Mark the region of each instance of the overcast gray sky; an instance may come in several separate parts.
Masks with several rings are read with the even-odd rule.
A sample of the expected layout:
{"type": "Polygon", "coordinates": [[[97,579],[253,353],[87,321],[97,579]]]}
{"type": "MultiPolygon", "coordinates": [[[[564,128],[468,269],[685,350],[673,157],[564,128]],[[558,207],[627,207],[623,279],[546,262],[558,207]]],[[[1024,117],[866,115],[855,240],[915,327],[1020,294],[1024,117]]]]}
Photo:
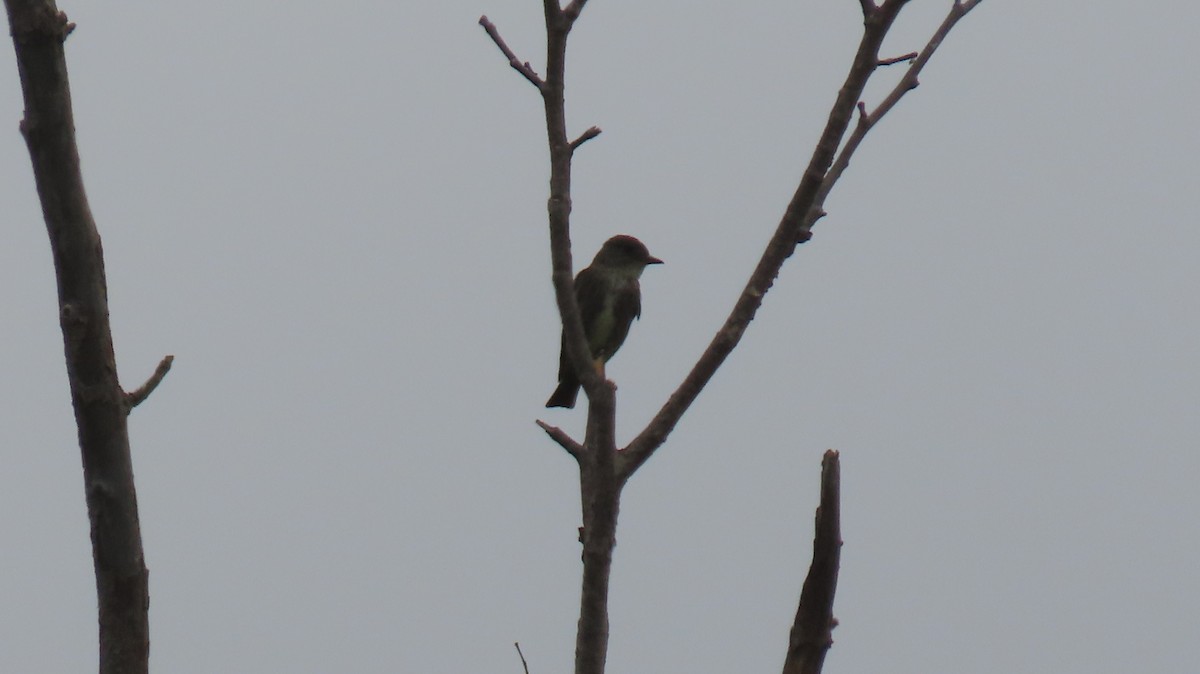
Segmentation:
{"type": "MultiPolygon", "coordinates": [[[[475,24],[486,13],[516,51],[542,71],[544,41],[538,0],[429,2],[61,2],[78,28],[66,44],[86,185],[103,238],[118,362],[127,389],[140,384],[166,352],[177,357],[167,381],[131,418],[131,434],[151,587],[152,669],[168,673],[521,672],[512,643],[519,640],[534,674],[570,671],[578,599],[578,492],[574,463],[533,424],[537,417],[579,433],[585,414],[541,408],[555,383],[559,330],[550,287],[545,218],[547,164],[540,101],[475,24]]],[[[791,258],[744,340],[663,448],[626,488],[613,575],[611,672],[777,672],[809,555],[821,452],[842,451],[844,560],[827,672],[1194,672],[1200,657],[1195,606],[1199,597],[1200,300],[1195,57],[1195,3],[986,1],[953,32],[913,93],[873,131],[829,203],[812,241],[791,258]]],[[[645,273],[643,317],[608,370],[619,385],[618,439],[629,439],[656,411],[718,328],[794,190],[858,40],[861,18],[855,0],[757,2],[592,0],[573,32],[567,65],[570,130],[605,129],[577,155],[573,225],[578,263],[614,233],[635,234],[668,263],[645,273]]],[[[50,253],[18,124],[23,109],[11,49],[0,50],[0,303],[7,317],[0,359],[0,607],[0,672],[57,673],[95,670],[95,596],[80,464],[63,362],[50,253]]],[[[885,46],[888,55],[920,49],[951,0],[914,0],[885,46]]],[[[898,71],[881,71],[866,101],[876,103],[898,71]]]]}

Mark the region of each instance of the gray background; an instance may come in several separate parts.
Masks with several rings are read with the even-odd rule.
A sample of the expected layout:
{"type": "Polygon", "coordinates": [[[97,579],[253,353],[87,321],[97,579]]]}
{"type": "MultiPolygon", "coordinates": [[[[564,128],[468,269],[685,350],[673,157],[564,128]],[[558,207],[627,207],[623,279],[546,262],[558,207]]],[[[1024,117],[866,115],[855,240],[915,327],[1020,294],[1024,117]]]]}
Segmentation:
{"type": "MultiPolygon", "coordinates": [[[[118,361],[127,389],[140,384],[166,352],[178,359],[162,388],[132,416],[131,430],[151,588],[152,668],[166,672],[519,672],[518,639],[535,674],[570,671],[578,595],[578,497],[574,463],[532,423],[537,417],[579,433],[584,412],[541,409],[554,384],[558,344],[545,231],[546,162],[540,102],[475,23],[486,12],[516,51],[542,71],[543,36],[537,0],[473,2],[63,2],[77,29],[67,44],[85,179],[104,241],[118,361]]],[[[914,92],[871,135],[827,205],[830,214],[788,264],[742,344],[659,453],[627,487],[612,581],[612,672],[777,672],[810,549],[821,452],[842,451],[844,554],[829,672],[1196,672],[1200,458],[1196,159],[1195,3],[988,1],[956,28],[914,92]]],[[[604,129],[576,158],[574,238],[580,264],[612,233],[634,233],[667,262],[644,276],[644,316],[608,372],[620,385],[618,439],[627,441],[665,400],[721,323],[794,189],[857,43],[861,19],[855,0],[732,2],[592,0],[571,39],[567,91],[571,130],[604,129]]],[[[64,370],[50,254],[18,125],[22,107],[11,50],[0,56],[0,304],[6,318],[0,360],[0,672],[91,672],[95,666],[94,588],[78,453],[64,370]]],[[[913,0],[883,51],[898,55],[921,47],[950,1],[913,0]]],[[[900,71],[882,70],[866,99],[876,103],[900,71]]]]}

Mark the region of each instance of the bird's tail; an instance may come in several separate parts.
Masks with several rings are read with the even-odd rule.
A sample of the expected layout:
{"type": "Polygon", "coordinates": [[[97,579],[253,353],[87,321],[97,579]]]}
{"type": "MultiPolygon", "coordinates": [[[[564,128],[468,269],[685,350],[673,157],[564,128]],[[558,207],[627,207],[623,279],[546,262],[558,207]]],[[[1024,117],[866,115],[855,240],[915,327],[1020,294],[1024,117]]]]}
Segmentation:
{"type": "Polygon", "coordinates": [[[573,408],[580,388],[580,384],[574,376],[569,375],[564,377],[547,402],[545,406],[548,408],[558,407],[565,408],[573,408]]]}

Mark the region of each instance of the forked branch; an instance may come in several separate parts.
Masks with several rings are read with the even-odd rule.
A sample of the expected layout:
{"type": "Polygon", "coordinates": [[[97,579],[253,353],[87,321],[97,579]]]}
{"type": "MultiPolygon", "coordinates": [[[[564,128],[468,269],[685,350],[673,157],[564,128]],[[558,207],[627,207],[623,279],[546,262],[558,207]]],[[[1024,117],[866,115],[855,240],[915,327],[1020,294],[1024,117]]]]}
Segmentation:
{"type": "Polygon", "coordinates": [[[824,214],[823,205],[826,197],[848,164],[850,157],[871,126],[898,102],[904,93],[916,86],[916,77],[954,24],[982,0],[955,1],[948,15],[925,48],[916,57],[893,91],[876,110],[867,115],[860,99],[867,82],[880,63],[879,48],[899,12],[908,0],[887,0],[879,6],[868,0],[861,0],[864,16],[863,36],[849,72],[832,108],[826,125],[798,187],[758,264],[728,317],[688,375],[643,431],[622,451],[618,464],[618,475],[627,480],[661,445],[719,367],[741,339],[786,260],[794,251],[796,245],[809,239],[812,226],[824,214]],[[838,149],[858,108],[860,121],[840,154],[838,149]]]}
{"type": "MultiPolygon", "coordinates": [[[[932,56],[958,21],[983,0],[969,0],[965,2],[955,2],[946,17],[921,51],[897,59],[912,61],[903,76],[891,91],[875,109],[868,112],[865,103],[860,101],[857,106],[859,112],[858,123],[842,148],[824,180],[813,208],[818,211],[823,208],[826,198],[849,165],[850,160],[869,131],[885,115],[908,93],[919,85],[919,75],[932,56]]],[[[818,219],[814,212],[809,218],[809,226],[818,219]]]]}

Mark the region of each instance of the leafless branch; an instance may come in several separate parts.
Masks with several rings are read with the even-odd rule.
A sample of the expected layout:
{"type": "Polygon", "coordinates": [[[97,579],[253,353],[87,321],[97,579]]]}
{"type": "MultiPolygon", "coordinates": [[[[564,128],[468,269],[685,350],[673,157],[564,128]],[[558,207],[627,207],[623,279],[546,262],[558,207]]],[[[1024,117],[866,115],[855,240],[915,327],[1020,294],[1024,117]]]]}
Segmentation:
{"type": "Polygon", "coordinates": [[[158,386],[169,371],[173,362],[173,355],[167,355],[162,359],[149,379],[139,388],[131,392],[126,393],[126,404],[128,409],[131,410],[145,400],[158,386]]]}
{"type": "MultiPolygon", "coordinates": [[[[800,183],[794,195],[749,280],[728,317],[688,375],[644,430],[622,451],[618,465],[618,475],[625,480],[637,470],[663,442],[685,412],[740,340],[786,260],[793,252],[797,243],[805,239],[806,217],[813,209],[819,189],[851,120],[855,107],[868,80],[878,65],[880,45],[906,0],[890,0],[871,11],[864,23],[863,35],[849,72],[835,100],[827,122],[800,183]]],[[[864,13],[870,6],[863,2],[864,13]]]]}
{"type": "Polygon", "coordinates": [[[581,135],[570,143],[570,147],[573,152],[582,144],[596,137],[601,134],[601,129],[595,126],[592,126],[581,134],[581,135]]]}
{"type": "Polygon", "coordinates": [[[485,15],[480,17],[479,23],[508,60],[511,67],[522,75],[536,87],[540,90],[545,86],[544,82],[537,74],[529,63],[520,61],[515,54],[502,38],[494,24],[485,15]]]}
{"type": "Polygon", "coordinates": [[[573,141],[567,141],[564,98],[565,58],[567,38],[587,0],[574,0],[564,9],[554,0],[543,0],[547,38],[546,79],[539,78],[528,63],[522,63],[505,43],[492,23],[484,15],[478,21],[509,60],[510,64],[537,87],[543,98],[550,154],[551,190],[548,205],[552,274],[556,300],[563,323],[564,347],[569,362],[575,370],[585,392],[591,397],[603,382],[592,366],[573,289],[573,268],[570,244],[569,216],[571,208],[570,191],[571,159],[576,148],[601,133],[597,127],[590,128],[573,141]]]}
{"type": "Polygon", "coordinates": [[[609,632],[607,602],[622,483],[616,476],[615,463],[617,454],[615,444],[615,385],[603,379],[588,396],[588,414],[584,445],[587,449],[580,463],[581,500],[583,519],[581,530],[583,570],[579,619],[577,629],[575,674],[603,674],[605,670],[609,632]]]}
{"type": "Polygon", "coordinates": [[[866,114],[860,98],[866,83],[879,64],[879,48],[896,17],[908,0],[888,0],[877,6],[867,0],[862,0],[865,17],[863,35],[850,70],[833,106],[827,123],[799,186],[746,286],[730,314],[694,367],[649,424],[620,454],[617,475],[626,480],[661,445],[687,409],[740,340],[786,260],[797,244],[808,240],[812,224],[824,214],[824,200],[869,128],[909,90],[916,86],[916,77],[954,24],[982,0],[956,2],[934,36],[912,63],[891,95],[873,112],[866,114]],[[861,116],[840,155],[838,148],[847,131],[856,108],[861,116]]]}
{"type": "Polygon", "coordinates": [[[918,76],[934,53],[957,22],[977,5],[982,0],[971,0],[965,3],[955,2],[948,14],[925,46],[914,58],[908,68],[893,89],[877,107],[868,113],[865,103],[859,101],[858,106],[860,116],[855,129],[850,135],[824,179],[814,205],[814,209],[822,209],[826,198],[849,165],[850,160],[871,128],[900,101],[903,96],[917,87],[919,83],[918,76]]]}
{"type": "Polygon", "coordinates": [[[899,56],[878,60],[878,66],[886,66],[907,61],[910,61],[914,59],[918,56],[918,52],[912,52],[899,56]]]}
{"type": "Polygon", "coordinates": [[[527,663],[524,657],[518,642],[514,642],[514,645],[519,655],[523,668],[525,674],[529,674],[527,663]]]}
{"type": "MultiPolygon", "coordinates": [[[[787,258],[794,252],[795,246],[809,238],[812,224],[821,216],[825,182],[856,111],[860,111],[857,128],[868,127],[874,120],[859,101],[867,81],[880,65],[879,48],[899,12],[909,0],[884,0],[881,4],[860,0],[864,16],[863,36],[843,86],[838,92],[825,127],[799,185],[755,269],[729,315],[691,371],[645,429],[626,448],[618,452],[615,447],[615,387],[592,368],[574,293],[570,238],[571,162],[574,150],[599,132],[593,127],[572,141],[567,138],[563,95],[567,37],[587,0],[573,0],[563,9],[557,0],[543,0],[547,38],[546,75],[538,88],[543,98],[550,158],[550,195],[547,203],[554,293],[562,320],[565,354],[589,399],[587,425],[582,445],[558,429],[539,421],[539,426],[579,461],[583,518],[582,536],[584,569],[575,661],[575,674],[603,674],[608,640],[607,595],[621,487],[663,442],[743,335],[787,258]]],[[[831,473],[836,476],[836,456],[833,452],[831,473]]],[[[836,518],[836,506],[828,507],[822,507],[836,518]]],[[[496,35],[492,38],[509,55],[496,35]]]]}
{"type": "Polygon", "coordinates": [[[81,452],[97,591],[100,674],[145,674],[148,670],[148,572],[145,566],[129,442],[127,399],[118,381],[111,330],[101,239],[87,201],[82,178],[63,43],[72,26],[51,0],[5,0],[26,111],[20,125],[29,151],[57,277],[60,325],[63,335],[66,366],[81,452]]]}
{"type": "Polygon", "coordinates": [[[839,570],[842,541],[840,534],[840,466],[838,452],[828,449],[822,461],[820,504],[816,511],[812,561],[804,583],[795,619],[791,630],[783,674],[820,674],[826,653],[832,644],[832,629],[837,625],[833,614],[833,605],[839,570]]]}
{"type": "Polygon", "coordinates": [[[539,89],[543,99],[550,161],[550,194],[547,204],[553,286],[563,328],[563,344],[570,367],[574,368],[588,399],[588,420],[583,445],[563,443],[564,436],[555,436],[547,425],[538,424],[578,460],[580,469],[583,545],[583,573],[576,647],[575,674],[604,674],[609,633],[607,606],[609,582],[621,483],[615,476],[615,387],[598,373],[592,364],[574,291],[570,231],[571,193],[571,164],[574,148],[587,139],[588,131],[573,145],[567,138],[564,96],[565,62],[568,35],[585,4],[584,0],[574,0],[564,11],[555,0],[543,0],[548,48],[545,81],[539,89]]]}
{"type": "Polygon", "coordinates": [[[558,444],[572,456],[579,460],[584,452],[584,447],[574,440],[565,432],[559,428],[548,424],[538,419],[536,423],[548,436],[558,444]]]}

